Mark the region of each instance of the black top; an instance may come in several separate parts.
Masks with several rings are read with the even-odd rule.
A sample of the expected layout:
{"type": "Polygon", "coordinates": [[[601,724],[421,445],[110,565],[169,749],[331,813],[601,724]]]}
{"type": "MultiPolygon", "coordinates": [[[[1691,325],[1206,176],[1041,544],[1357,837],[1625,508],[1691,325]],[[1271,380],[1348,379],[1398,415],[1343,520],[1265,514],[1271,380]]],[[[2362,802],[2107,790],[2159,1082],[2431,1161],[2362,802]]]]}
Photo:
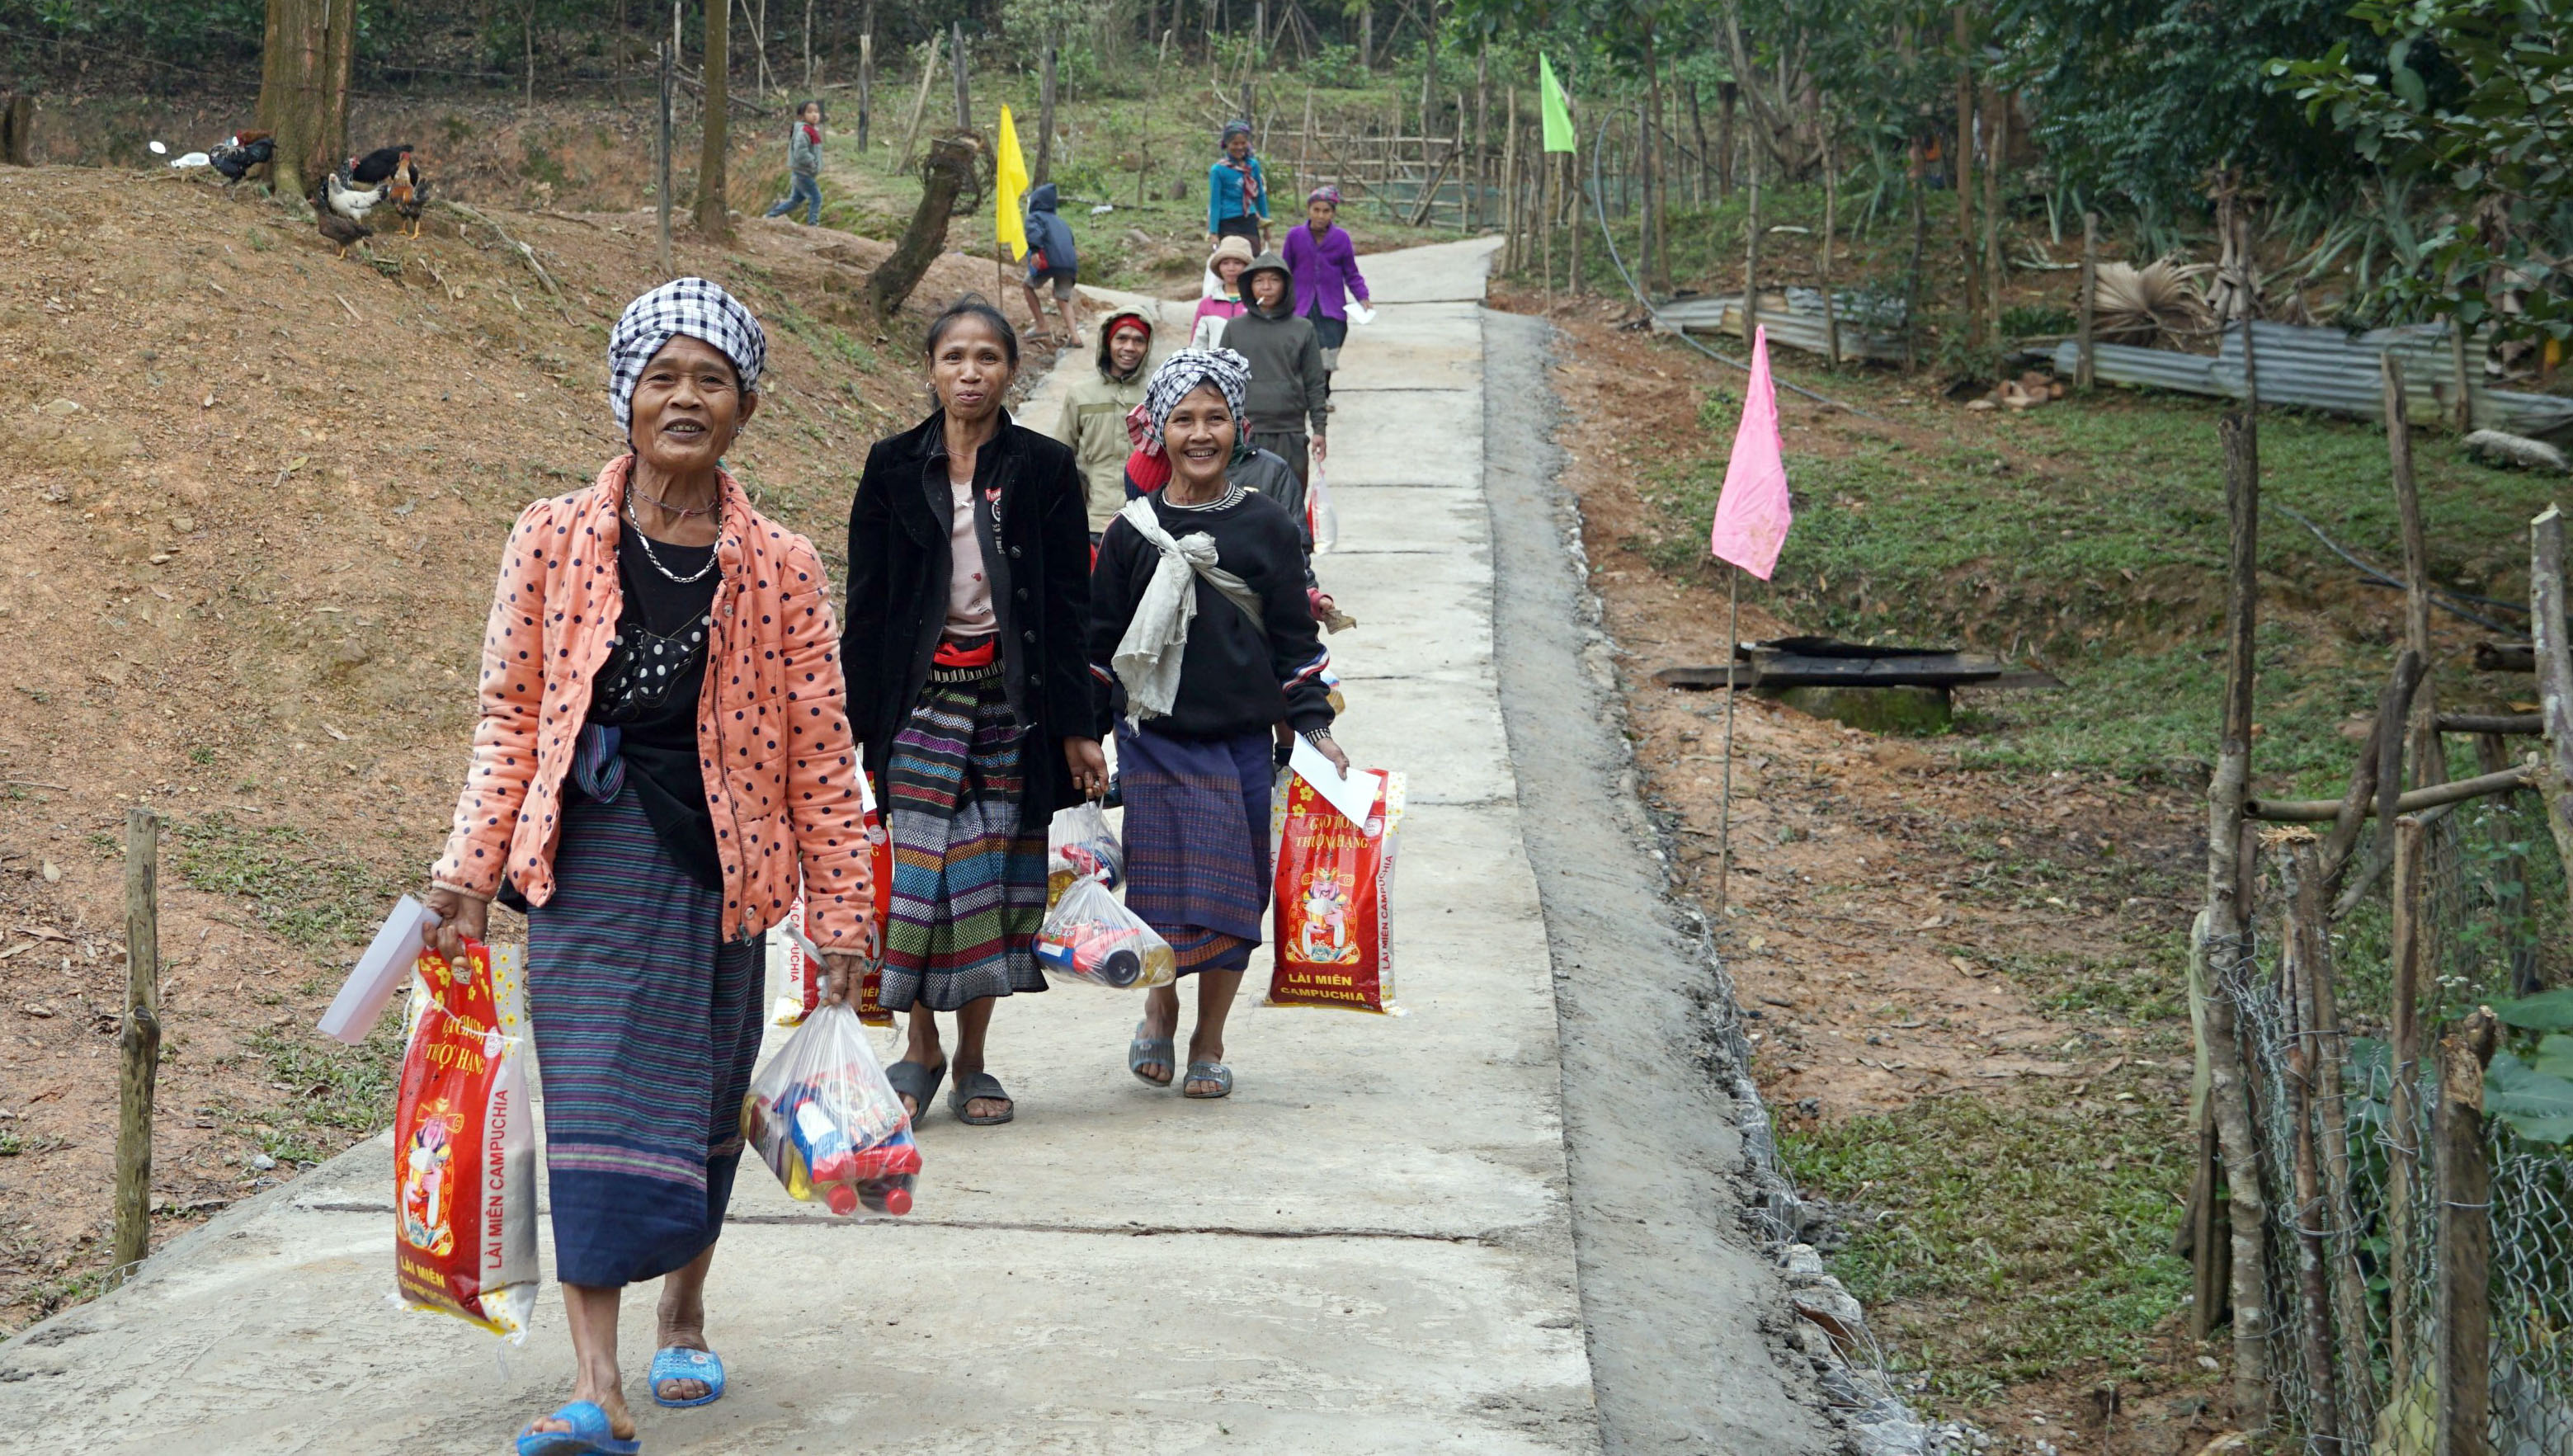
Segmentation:
{"type": "MultiPolygon", "coordinates": [[[[1085,480],[1070,447],[1011,422],[1005,412],[996,434],[977,451],[974,496],[990,510],[986,557],[1008,698],[1029,733],[1022,825],[1031,831],[1082,797],[1064,767],[1062,740],[1092,734],[1097,711],[1086,663],[1090,556],[1085,480]]],[[[953,495],[947,477],[942,411],[872,447],[852,505],[842,655],[848,715],[868,772],[880,785],[892,744],[919,700],[947,614],[953,495]]]]}
{"type": "MultiPolygon", "coordinates": [[[[1195,572],[1196,612],[1184,652],[1180,688],[1170,716],[1149,720],[1155,730],[1198,739],[1266,732],[1283,719],[1300,733],[1325,728],[1334,718],[1320,676],[1327,663],[1306,595],[1304,558],[1294,523],[1275,500],[1237,485],[1238,497],[1207,507],[1173,506],[1161,491],[1149,497],[1162,528],[1176,538],[1200,532],[1215,539],[1220,567],[1243,578],[1265,607],[1261,623],[1195,572]]],[[[1131,523],[1120,518],[1105,532],[1092,581],[1091,661],[1109,696],[1102,728],[1125,711],[1125,690],[1115,680],[1112,658],[1163,556],[1131,523]]]]}
{"type": "Polygon", "coordinates": [[[627,523],[618,540],[618,572],[623,604],[611,650],[594,681],[588,721],[618,730],[627,786],[636,792],[661,844],[692,880],[720,893],[723,883],[701,766],[698,722],[713,598],[722,576],[709,567],[716,548],[651,541],[648,557],[641,531],[627,523]],[[701,579],[680,583],[669,576],[693,577],[703,570],[701,579]],[[669,574],[654,567],[654,556],[669,574]]]}

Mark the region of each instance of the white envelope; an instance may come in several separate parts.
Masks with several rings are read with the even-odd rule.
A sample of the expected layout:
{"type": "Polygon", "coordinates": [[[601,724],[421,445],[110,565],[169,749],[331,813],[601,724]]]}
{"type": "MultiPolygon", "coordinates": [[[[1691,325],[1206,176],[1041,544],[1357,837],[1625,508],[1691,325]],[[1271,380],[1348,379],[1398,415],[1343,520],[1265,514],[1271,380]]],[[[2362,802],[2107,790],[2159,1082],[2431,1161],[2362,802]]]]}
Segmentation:
{"type": "Polygon", "coordinates": [[[1352,824],[1363,826],[1377,799],[1383,777],[1378,773],[1353,768],[1343,779],[1328,759],[1300,733],[1293,736],[1288,767],[1352,824]]]}
{"type": "Polygon", "coordinates": [[[318,1024],[320,1032],[350,1046],[362,1044],[394,996],[409,985],[420,957],[423,929],[438,924],[438,918],[413,896],[404,895],[318,1024]]]}

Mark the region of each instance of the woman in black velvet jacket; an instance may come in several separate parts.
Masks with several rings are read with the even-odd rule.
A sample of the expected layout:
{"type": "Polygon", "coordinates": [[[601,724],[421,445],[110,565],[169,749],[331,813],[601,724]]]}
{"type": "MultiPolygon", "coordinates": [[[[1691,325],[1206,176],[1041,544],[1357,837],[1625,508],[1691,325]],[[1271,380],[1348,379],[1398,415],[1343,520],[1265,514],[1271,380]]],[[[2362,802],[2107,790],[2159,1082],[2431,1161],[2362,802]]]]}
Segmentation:
{"type": "Polygon", "coordinates": [[[1013,422],[999,403],[1018,364],[1017,337],[997,310],[969,295],[932,323],[925,355],[939,409],[920,425],[872,447],[851,510],[843,658],[848,713],[895,848],[881,1003],[911,1013],[909,1049],[887,1074],[914,1109],[925,1111],[947,1072],[934,1012],[958,1015],[951,1110],[977,1126],[1010,1120],[1014,1104],[984,1066],[984,1038],[997,997],[1046,989],[1032,950],[1045,913],[1047,829],[1053,812],[1105,793],[1108,782],[1086,654],[1090,553],[1083,478],[1070,448],[1013,422]]]}

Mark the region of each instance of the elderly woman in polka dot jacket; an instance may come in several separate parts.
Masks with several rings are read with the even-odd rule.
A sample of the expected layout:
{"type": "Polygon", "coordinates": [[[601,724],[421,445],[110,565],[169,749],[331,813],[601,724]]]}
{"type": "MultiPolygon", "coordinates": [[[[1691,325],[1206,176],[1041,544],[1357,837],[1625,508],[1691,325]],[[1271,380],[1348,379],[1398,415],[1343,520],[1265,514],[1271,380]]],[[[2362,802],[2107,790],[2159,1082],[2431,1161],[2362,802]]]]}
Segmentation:
{"type": "Polygon", "coordinates": [[[802,883],[810,930],[830,961],[829,995],[845,1000],[877,955],[858,772],[825,573],[810,542],[763,519],[719,462],[756,412],[765,334],[746,309],[710,281],[683,277],[630,304],[609,339],[611,406],[631,445],[584,490],[528,506],[509,538],[485,635],[471,766],[429,900],[441,950],[483,933],[487,901],[501,895],[528,909],[528,1004],[544,1081],[551,1221],[577,1367],[571,1402],[520,1434],[525,1454],[633,1450],[634,1430],[617,1367],[616,1323],[624,1284],[662,1279],[650,1393],[662,1405],[701,1405],[723,1394],[723,1367],[706,1342],[703,1289],[742,1149],[737,1117],[761,1038],[763,931],[786,915],[802,883]]]}

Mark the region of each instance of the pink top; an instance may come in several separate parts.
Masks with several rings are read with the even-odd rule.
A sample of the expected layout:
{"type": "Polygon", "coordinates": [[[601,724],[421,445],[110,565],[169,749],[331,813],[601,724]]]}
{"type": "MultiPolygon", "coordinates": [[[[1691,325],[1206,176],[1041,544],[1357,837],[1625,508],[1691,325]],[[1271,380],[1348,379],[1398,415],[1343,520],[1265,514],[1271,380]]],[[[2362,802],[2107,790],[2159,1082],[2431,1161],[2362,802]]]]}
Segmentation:
{"type": "Polygon", "coordinates": [[[1219,296],[1201,299],[1192,323],[1211,317],[1228,320],[1239,317],[1247,311],[1247,304],[1239,299],[1229,299],[1219,296]]]}
{"type": "Polygon", "coordinates": [[[996,619],[974,509],[972,478],[959,481],[951,473],[951,572],[945,633],[958,637],[982,637],[996,631],[996,619]]]}

